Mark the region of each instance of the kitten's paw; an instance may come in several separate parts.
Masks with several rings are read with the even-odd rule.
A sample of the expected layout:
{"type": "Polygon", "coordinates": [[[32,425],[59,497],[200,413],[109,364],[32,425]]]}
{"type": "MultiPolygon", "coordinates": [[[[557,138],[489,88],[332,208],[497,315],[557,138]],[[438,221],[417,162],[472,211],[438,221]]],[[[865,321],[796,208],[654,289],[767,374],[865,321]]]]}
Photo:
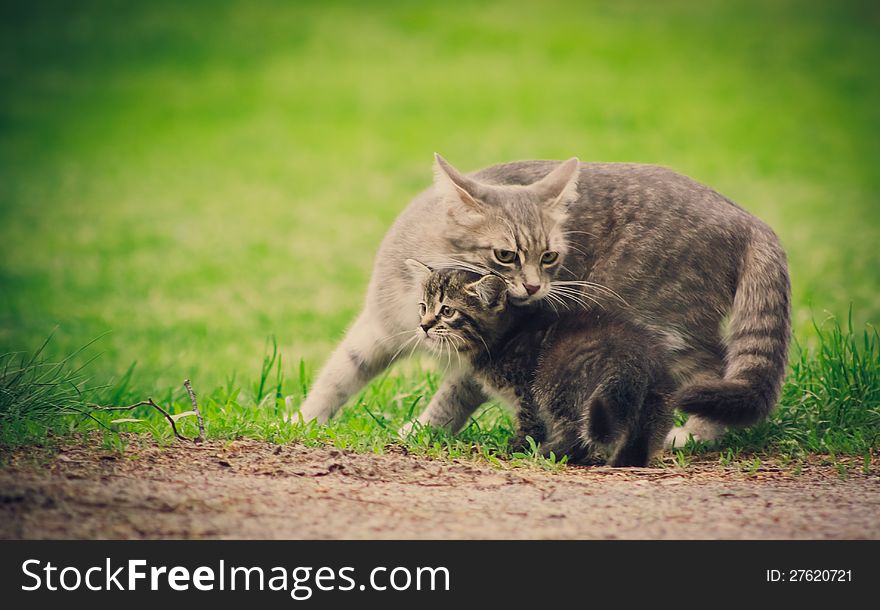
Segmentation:
{"type": "Polygon", "coordinates": [[[518,434],[508,440],[508,448],[510,452],[526,452],[530,450],[530,445],[526,439],[526,435],[518,434]]]}

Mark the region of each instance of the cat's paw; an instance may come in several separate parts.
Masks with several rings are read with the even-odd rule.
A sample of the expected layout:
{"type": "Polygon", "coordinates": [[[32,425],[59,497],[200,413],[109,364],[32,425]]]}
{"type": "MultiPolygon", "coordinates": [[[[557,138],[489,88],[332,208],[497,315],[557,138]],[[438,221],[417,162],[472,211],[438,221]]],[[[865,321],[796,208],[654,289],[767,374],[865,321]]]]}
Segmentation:
{"type": "Polygon", "coordinates": [[[664,445],[668,449],[674,448],[678,449],[683,448],[689,439],[698,442],[711,442],[721,437],[727,431],[724,425],[703,418],[697,415],[691,415],[682,427],[675,427],[667,434],[664,445]]]}
{"type": "Polygon", "coordinates": [[[300,423],[308,423],[313,421],[319,424],[323,424],[327,422],[329,418],[323,411],[318,411],[310,408],[308,402],[305,403],[299,407],[296,406],[293,396],[286,396],[284,400],[285,404],[285,414],[283,418],[285,422],[293,424],[300,423]]]}
{"type": "Polygon", "coordinates": [[[689,439],[700,440],[694,436],[691,432],[682,427],[676,427],[670,430],[665,439],[664,446],[667,449],[679,449],[685,446],[689,439]]]}
{"type": "Polygon", "coordinates": [[[287,396],[284,398],[285,410],[282,418],[285,423],[292,424],[300,422],[298,406],[294,404],[293,396],[287,396]]]}
{"type": "Polygon", "coordinates": [[[410,421],[403,425],[399,429],[397,433],[399,437],[404,438],[409,436],[413,430],[416,421],[410,421]]]}

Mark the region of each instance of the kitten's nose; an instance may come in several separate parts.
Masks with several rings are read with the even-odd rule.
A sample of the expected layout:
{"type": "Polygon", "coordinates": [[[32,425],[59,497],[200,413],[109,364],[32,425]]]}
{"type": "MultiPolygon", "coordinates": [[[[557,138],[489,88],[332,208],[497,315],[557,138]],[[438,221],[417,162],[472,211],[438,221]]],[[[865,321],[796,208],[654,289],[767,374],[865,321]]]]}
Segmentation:
{"type": "Polygon", "coordinates": [[[427,324],[423,323],[421,324],[420,325],[421,329],[427,334],[428,330],[430,329],[432,325],[431,324],[427,324]]]}
{"type": "Polygon", "coordinates": [[[533,295],[540,289],[540,285],[537,285],[523,284],[523,286],[528,294],[529,296],[533,295]]]}

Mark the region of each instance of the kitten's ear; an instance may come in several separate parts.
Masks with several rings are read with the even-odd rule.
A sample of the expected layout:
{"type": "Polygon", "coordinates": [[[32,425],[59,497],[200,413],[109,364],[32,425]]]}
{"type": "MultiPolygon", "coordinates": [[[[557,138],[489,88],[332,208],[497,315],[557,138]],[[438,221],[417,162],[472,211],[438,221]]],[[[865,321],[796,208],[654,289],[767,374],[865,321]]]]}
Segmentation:
{"type": "Polygon", "coordinates": [[[480,208],[484,205],[480,197],[481,188],[479,183],[463,175],[437,153],[434,153],[434,185],[443,198],[463,203],[472,208],[480,208]]]}
{"type": "Polygon", "coordinates": [[[529,186],[529,189],[536,193],[542,200],[547,208],[554,209],[563,209],[579,195],[577,190],[580,167],[580,163],[577,157],[573,157],[562,163],[545,177],[529,186]]]}
{"type": "Polygon", "coordinates": [[[419,261],[411,258],[405,260],[405,263],[410,270],[412,274],[418,281],[423,282],[428,278],[433,271],[430,267],[419,261]]]}
{"type": "Polygon", "coordinates": [[[494,275],[489,274],[482,277],[478,280],[464,287],[466,292],[481,299],[487,305],[491,307],[499,305],[507,289],[507,285],[505,281],[494,275]]]}

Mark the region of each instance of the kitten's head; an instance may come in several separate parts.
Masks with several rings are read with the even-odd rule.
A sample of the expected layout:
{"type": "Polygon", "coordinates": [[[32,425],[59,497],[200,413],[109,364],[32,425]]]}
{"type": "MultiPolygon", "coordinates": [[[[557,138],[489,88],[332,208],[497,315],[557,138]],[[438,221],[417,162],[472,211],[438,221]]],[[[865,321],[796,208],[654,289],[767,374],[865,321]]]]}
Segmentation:
{"type": "Polygon", "coordinates": [[[448,269],[434,270],[419,262],[409,258],[406,262],[416,277],[421,279],[423,290],[422,299],[419,304],[419,325],[416,331],[430,349],[436,352],[454,350],[464,354],[475,354],[489,349],[489,345],[507,328],[504,312],[507,305],[507,284],[503,279],[491,274],[483,276],[467,271],[448,269]]]}
{"type": "MultiPolygon", "coordinates": [[[[555,278],[568,251],[564,230],[569,204],[577,198],[577,184],[580,164],[576,157],[565,161],[543,178],[529,185],[495,185],[477,181],[460,173],[439,155],[435,155],[435,188],[445,209],[446,226],[444,233],[448,240],[451,267],[458,261],[472,265],[471,270],[492,271],[507,280],[511,303],[519,305],[539,300],[549,293],[551,280],[555,278]]],[[[430,264],[444,265],[443,261],[426,261],[430,264]]]]}

